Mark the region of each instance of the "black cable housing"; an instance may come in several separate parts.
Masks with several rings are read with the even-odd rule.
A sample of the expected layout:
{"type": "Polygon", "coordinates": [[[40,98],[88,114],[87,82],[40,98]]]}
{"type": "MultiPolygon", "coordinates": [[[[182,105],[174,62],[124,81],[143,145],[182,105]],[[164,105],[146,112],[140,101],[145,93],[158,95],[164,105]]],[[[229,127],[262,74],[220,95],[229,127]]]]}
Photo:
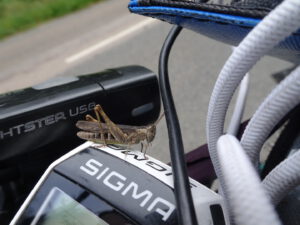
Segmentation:
{"type": "Polygon", "coordinates": [[[178,26],[174,26],[169,33],[164,43],[160,53],[159,64],[159,82],[162,99],[167,125],[168,130],[171,161],[173,171],[174,187],[174,192],[177,206],[178,214],[179,224],[186,225],[196,225],[197,221],[192,198],[187,172],[185,161],[183,144],[181,132],[179,123],[173,99],[169,81],[168,72],[168,60],[171,48],[175,40],[182,29],[182,27],[178,26]]]}

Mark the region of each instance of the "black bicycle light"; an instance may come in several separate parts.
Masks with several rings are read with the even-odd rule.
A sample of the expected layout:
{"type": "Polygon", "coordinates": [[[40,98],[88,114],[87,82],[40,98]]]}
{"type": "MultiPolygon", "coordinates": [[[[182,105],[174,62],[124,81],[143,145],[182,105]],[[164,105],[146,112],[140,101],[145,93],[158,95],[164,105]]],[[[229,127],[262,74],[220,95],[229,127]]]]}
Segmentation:
{"type": "Polygon", "coordinates": [[[78,145],[80,141],[77,137],[75,124],[77,120],[82,120],[86,114],[91,112],[96,104],[101,104],[107,113],[114,122],[133,125],[144,125],[156,120],[159,114],[160,108],[159,94],[156,75],[148,69],[138,66],[128,66],[88,75],[72,77],[64,77],[55,79],[26,89],[4,94],[0,96],[0,162],[23,155],[52,143],[59,141],[59,148],[65,150],[67,145],[71,145],[69,150],[78,145]]]}

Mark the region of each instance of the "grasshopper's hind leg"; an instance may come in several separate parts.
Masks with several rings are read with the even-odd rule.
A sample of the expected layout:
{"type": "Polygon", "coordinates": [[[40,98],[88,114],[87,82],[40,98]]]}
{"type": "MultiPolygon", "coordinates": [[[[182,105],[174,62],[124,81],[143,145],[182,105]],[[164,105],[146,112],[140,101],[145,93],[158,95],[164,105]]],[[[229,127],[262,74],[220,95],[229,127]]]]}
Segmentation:
{"type": "Polygon", "coordinates": [[[94,109],[95,114],[97,118],[98,119],[96,119],[90,115],[88,115],[90,114],[86,115],[86,119],[87,121],[96,122],[99,124],[100,132],[100,138],[103,143],[105,143],[102,145],[106,146],[107,145],[105,137],[105,133],[103,128],[101,122],[100,116],[97,110],[94,109]]]}
{"type": "Polygon", "coordinates": [[[110,119],[106,114],[100,105],[96,105],[94,109],[97,117],[100,121],[100,115],[105,122],[110,132],[118,142],[123,143],[127,143],[128,135],[124,132],[112,121],[110,119]]]}
{"type": "Polygon", "coordinates": [[[98,120],[94,118],[90,115],[89,114],[85,116],[87,117],[85,117],[87,121],[96,122],[98,122],[98,120]]]}
{"type": "Polygon", "coordinates": [[[104,145],[107,146],[106,140],[105,138],[105,134],[101,121],[100,115],[95,106],[94,111],[97,118],[97,121],[99,125],[100,131],[101,141],[103,141],[104,145]]]}

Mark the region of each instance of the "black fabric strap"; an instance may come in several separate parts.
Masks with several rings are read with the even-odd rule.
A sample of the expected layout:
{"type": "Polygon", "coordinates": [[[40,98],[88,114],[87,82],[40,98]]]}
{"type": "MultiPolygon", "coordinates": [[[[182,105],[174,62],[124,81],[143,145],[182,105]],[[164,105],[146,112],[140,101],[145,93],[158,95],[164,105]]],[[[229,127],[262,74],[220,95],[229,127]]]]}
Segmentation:
{"type": "Polygon", "coordinates": [[[221,13],[233,15],[243,16],[257,18],[262,18],[266,15],[278,4],[283,0],[254,0],[234,1],[230,4],[223,4],[225,5],[208,3],[204,1],[194,0],[195,1],[185,0],[140,0],[139,3],[140,6],[160,6],[180,8],[191,9],[212,12],[221,13]]]}

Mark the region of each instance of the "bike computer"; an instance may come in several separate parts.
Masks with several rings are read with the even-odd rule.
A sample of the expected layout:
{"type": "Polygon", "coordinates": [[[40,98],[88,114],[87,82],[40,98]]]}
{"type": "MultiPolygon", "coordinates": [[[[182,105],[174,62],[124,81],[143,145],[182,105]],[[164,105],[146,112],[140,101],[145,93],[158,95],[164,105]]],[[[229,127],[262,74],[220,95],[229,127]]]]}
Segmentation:
{"type": "MultiPolygon", "coordinates": [[[[173,189],[171,168],[167,165],[138,151],[131,151],[112,146],[106,147],[95,144],[91,142],[86,142],[52,164],[35,187],[10,224],[35,225],[70,224],[98,225],[115,224],[143,224],[148,225],[171,224],[178,224],[173,189]]],[[[224,225],[229,222],[225,213],[222,197],[190,178],[190,185],[192,192],[199,223],[205,225],[213,224],[224,225]]]]}

